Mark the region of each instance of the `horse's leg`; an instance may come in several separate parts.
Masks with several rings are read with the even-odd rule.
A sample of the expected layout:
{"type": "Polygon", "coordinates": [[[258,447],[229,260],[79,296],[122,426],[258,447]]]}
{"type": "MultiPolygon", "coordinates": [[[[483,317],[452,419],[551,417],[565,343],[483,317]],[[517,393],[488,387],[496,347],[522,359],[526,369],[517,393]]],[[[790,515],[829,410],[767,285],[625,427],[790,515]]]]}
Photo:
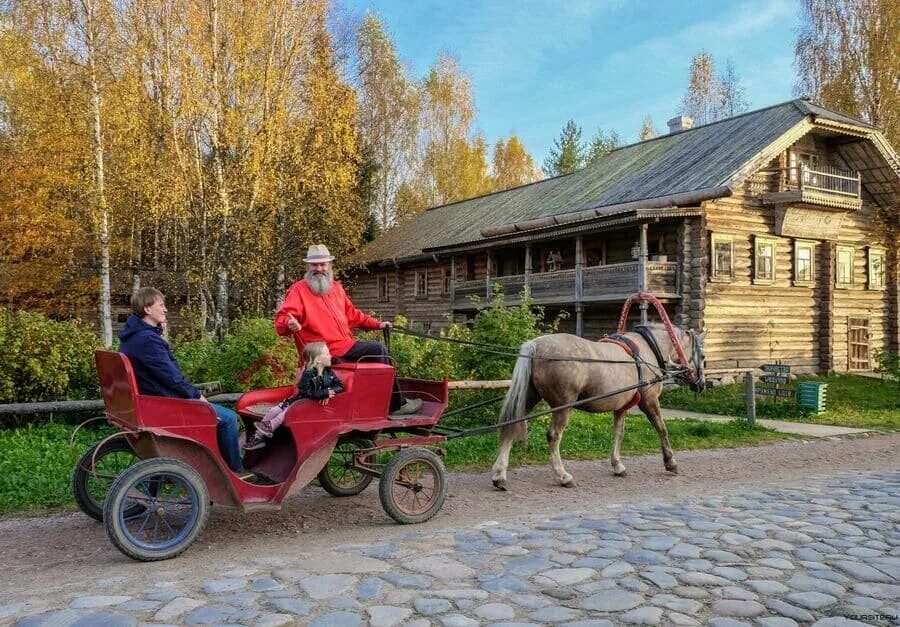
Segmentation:
{"type": "Polygon", "coordinates": [[[517,438],[521,428],[519,424],[501,428],[499,436],[499,450],[498,455],[492,468],[492,481],[494,486],[498,489],[504,491],[506,490],[508,464],[510,452],[514,442],[517,438]]]}
{"type": "Polygon", "coordinates": [[[674,453],[669,441],[667,428],[661,414],[658,396],[652,395],[647,395],[642,398],[639,406],[656,430],[660,439],[665,469],[670,472],[677,474],[678,470],[674,457],[674,453]]]}
{"type": "Polygon", "coordinates": [[[557,480],[563,487],[575,487],[575,482],[572,476],[564,468],[559,450],[560,445],[563,434],[571,415],[571,408],[567,408],[554,411],[551,424],[547,431],[548,446],[550,450],[551,464],[557,480]]]}
{"type": "Polygon", "coordinates": [[[621,476],[625,474],[626,469],[620,458],[620,449],[624,433],[624,423],[627,412],[626,410],[616,410],[614,413],[614,430],[613,445],[611,457],[611,464],[613,469],[614,475],[621,476]]]}

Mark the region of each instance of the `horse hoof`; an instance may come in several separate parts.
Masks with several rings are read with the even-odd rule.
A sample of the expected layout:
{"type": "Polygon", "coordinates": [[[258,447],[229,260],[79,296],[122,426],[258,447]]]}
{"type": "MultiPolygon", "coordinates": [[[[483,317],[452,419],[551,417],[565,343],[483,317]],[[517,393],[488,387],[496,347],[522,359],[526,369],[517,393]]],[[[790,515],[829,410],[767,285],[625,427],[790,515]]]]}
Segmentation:
{"type": "Polygon", "coordinates": [[[678,474],[678,466],[674,464],[665,468],[667,471],[673,474],[678,474]]]}
{"type": "Polygon", "coordinates": [[[569,481],[562,483],[561,484],[562,487],[567,488],[573,488],[577,487],[577,484],[574,479],[570,479],[569,481]]]}
{"type": "Polygon", "coordinates": [[[493,480],[493,484],[496,489],[500,491],[507,491],[506,482],[506,480],[500,479],[495,479],[497,480],[493,480]]]}
{"type": "Polygon", "coordinates": [[[623,477],[626,475],[626,471],[625,467],[620,469],[613,469],[613,472],[614,476],[619,477],[623,477]]]}

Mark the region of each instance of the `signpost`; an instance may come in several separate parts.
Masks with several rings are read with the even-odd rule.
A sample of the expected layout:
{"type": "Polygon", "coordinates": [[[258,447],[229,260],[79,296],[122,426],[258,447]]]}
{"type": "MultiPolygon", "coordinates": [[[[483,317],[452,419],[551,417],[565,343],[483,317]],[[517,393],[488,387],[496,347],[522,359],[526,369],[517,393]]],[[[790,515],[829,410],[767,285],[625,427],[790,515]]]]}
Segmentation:
{"type": "Polygon", "coordinates": [[[755,391],[757,395],[764,396],[768,396],[773,398],[773,402],[777,402],[778,398],[795,398],[795,391],[791,389],[784,389],[777,387],[780,385],[785,385],[789,383],[789,375],[791,366],[779,363],[774,364],[765,364],[761,366],[761,371],[769,373],[760,377],[761,382],[770,384],[774,387],[757,387],[755,391]]]}

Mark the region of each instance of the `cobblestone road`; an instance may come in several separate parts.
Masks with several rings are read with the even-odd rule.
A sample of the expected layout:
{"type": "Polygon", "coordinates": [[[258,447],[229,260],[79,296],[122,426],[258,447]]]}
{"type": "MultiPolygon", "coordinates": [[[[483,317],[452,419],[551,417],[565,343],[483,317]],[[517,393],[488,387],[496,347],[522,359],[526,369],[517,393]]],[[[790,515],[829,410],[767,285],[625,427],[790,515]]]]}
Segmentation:
{"type": "Polygon", "coordinates": [[[382,544],[336,546],[326,567],[270,556],[188,588],[177,581],[158,581],[139,597],[110,594],[115,582],[97,581],[95,594],[60,600],[58,609],[30,615],[26,602],[0,605],[0,622],[22,625],[258,624],[455,626],[549,624],[597,626],[625,624],[738,626],[743,625],[900,625],[900,472],[842,474],[798,488],[709,497],[705,500],[643,504],[600,513],[563,515],[527,525],[490,521],[473,527],[401,534],[382,544]]]}

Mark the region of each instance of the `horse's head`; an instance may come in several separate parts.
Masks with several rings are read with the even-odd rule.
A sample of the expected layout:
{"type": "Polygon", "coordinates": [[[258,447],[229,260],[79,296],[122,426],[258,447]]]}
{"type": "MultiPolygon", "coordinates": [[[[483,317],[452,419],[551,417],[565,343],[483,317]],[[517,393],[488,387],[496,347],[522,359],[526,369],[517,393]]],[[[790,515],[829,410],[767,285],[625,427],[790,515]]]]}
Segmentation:
{"type": "Polygon", "coordinates": [[[681,362],[678,349],[670,336],[668,331],[663,323],[655,323],[648,326],[667,364],[673,365],[674,376],[682,385],[688,385],[694,392],[701,392],[706,388],[705,373],[705,356],[703,350],[703,345],[706,335],[705,331],[701,333],[691,330],[685,330],[679,327],[673,327],[676,336],[687,362],[686,364],[681,362]]]}
{"type": "Polygon", "coordinates": [[[705,357],[703,345],[707,332],[705,331],[699,333],[693,330],[689,330],[686,332],[681,331],[690,338],[690,353],[687,355],[689,363],[689,367],[693,369],[693,376],[688,379],[688,386],[695,392],[702,392],[706,388],[705,373],[705,357]]]}

